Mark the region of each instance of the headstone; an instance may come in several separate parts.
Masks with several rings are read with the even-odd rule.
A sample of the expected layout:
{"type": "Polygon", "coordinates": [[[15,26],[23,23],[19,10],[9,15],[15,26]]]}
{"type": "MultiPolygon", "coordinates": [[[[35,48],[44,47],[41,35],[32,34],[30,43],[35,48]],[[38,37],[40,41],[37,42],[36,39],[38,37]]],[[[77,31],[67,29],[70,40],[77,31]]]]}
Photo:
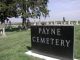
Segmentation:
{"type": "Polygon", "coordinates": [[[49,56],[54,57],[52,56],[57,56],[57,59],[59,57],[60,58],[61,56],[61,60],[73,60],[73,53],[74,39],[74,26],[31,26],[31,37],[32,51],[35,51],[46,55],[49,56]],[[66,59],[63,59],[64,58],[66,59]]]}
{"type": "Polygon", "coordinates": [[[6,36],[5,31],[5,24],[0,24],[0,36],[4,36],[2,37],[6,36]]]}

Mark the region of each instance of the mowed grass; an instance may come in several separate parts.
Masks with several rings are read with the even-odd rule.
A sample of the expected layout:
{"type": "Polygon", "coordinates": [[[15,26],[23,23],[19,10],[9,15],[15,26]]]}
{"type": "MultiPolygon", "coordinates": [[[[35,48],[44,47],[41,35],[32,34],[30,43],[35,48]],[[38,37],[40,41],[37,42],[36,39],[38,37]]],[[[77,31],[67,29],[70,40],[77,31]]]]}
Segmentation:
{"type": "MultiPolygon", "coordinates": [[[[28,51],[27,46],[30,46],[31,48],[31,35],[30,30],[26,30],[28,31],[18,31],[10,32],[6,32],[7,36],[7,37],[4,38],[0,37],[0,60],[41,60],[41,59],[26,55],[25,52],[28,51]]],[[[75,33],[75,38],[74,41],[75,39],[75,44],[74,57],[80,59],[80,26],[75,26],[75,31],[74,29],[75,33]]]]}
{"type": "Polygon", "coordinates": [[[80,60],[80,26],[75,26],[74,33],[74,42],[75,40],[74,49],[74,56],[80,60]]]}
{"type": "Polygon", "coordinates": [[[7,34],[7,37],[3,38],[0,37],[0,60],[40,60],[40,59],[26,55],[25,52],[28,51],[27,47],[25,46],[31,46],[31,42],[30,35],[31,37],[30,32],[31,31],[22,31],[18,32],[14,31],[15,32],[9,32],[5,33],[7,34]]]}

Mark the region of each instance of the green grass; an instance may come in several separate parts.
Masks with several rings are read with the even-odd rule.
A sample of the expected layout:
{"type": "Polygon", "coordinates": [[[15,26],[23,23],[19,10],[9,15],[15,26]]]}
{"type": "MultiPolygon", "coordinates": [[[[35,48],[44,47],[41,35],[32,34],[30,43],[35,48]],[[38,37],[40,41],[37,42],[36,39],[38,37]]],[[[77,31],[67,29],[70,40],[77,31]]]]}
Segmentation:
{"type": "MultiPolygon", "coordinates": [[[[26,55],[25,52],[29,50],[25,47],[27,46],[31,46],[31,40],[30,35],[31,37],[30,32],[29,30],[26,31],[16,31],[10,32],[6,32],[7,36],[8,37],[2,38],[0,36],[0,60],[41,60],[41,59],[26,55]]],[[[80,59],[80,26],[75,26],[75,47],[74,54],[75,58],[76,58],[80,59]]]]}
{"type": "Polygon", "coordinates": [[[0,60],[36,60],[34,59],[39,60],[40,60],[40,59],[29,56],[25,55],[25,53],[28,49],[27,50],[26,46],[31,46],[30,41],[31,43],[30,39],[31,41],[30,36],[30,31],[24,31],[18,32],[14,31],[16,32],[9,32],[5,33],[7,34],[7,37],[3,38],[0,38],[0,60]]]}
{"type": "Polygon", "coordinates": [[[80,26],[75,26],[75,30],[74,30],[75,32],[74,37],[75,35],[74,41],[75,39],[75,45],[74,52],[74,56],[80,60],[80,26]]]}

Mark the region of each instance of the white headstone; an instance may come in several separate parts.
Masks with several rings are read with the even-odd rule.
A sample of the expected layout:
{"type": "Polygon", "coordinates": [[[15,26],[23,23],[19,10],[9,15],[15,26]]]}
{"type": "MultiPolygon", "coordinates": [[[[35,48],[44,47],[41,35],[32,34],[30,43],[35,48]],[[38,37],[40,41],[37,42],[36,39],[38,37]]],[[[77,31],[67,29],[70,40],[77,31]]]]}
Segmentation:
{"type": "Polygon", "coordinates": [[[5,24],[0,24],[0,32],[1,36],[5,37],[6,36],[5,31],[5,24]]]}

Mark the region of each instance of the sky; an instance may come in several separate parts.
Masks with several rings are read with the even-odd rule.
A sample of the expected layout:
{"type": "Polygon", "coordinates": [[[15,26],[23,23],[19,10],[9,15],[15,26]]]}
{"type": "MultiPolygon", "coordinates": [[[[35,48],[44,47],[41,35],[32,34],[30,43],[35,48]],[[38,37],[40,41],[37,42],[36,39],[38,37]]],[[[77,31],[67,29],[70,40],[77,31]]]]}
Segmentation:
{"type": "Polygon", "coordinates": [[[67,20],[79,20],[80,18],[80,0],[49,0],[48,8],[50,11],[50,19],[58,20],[57,19],[59,20],[60,19],[61,21],[64,16],[67,20]]]}
{"type": "MultiPolygon", "coordinates": [[[[48,5],[48,9],[50,10],[49,15],[50,17],[45,18],[47,19],[42,18],[39,20],[46,20],[44,21],[49,20],[62,20],[64,16],[66,20],[80,20],[80,0],[49,0],[48,5]]],[[[23,20],[20,18],[13,18],[9,19],[13,22],[17,22],[15,21],[20,22],[23,20]]],[[[32,19],[31,19],[32,21],[34,20],[32,19]]],[[[37,20],[37,19],[36,18],[36,20],[37,20]]]]}

